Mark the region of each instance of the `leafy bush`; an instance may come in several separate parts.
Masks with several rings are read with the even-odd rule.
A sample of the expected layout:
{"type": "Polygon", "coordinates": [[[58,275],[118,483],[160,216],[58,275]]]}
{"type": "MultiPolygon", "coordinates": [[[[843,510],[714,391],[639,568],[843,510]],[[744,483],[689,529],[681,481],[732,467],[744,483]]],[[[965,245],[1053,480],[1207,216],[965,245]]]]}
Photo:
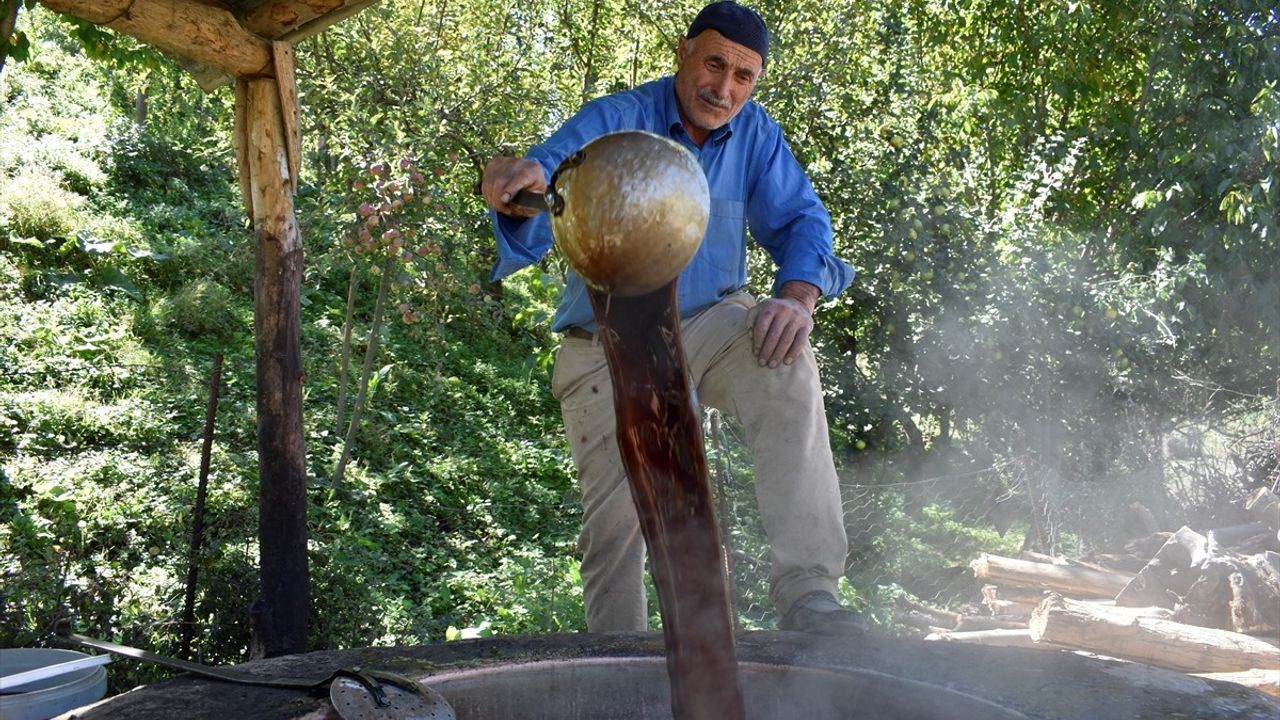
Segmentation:
{"type": "Polygon", "coordinates": [[[229,289],[212,280],[198,279],[187,283],[171,297],[161,299],[153,306],[152,313],[154,319],[163,326],[192,338],[204,337],[224,341],[245,332],[246,326],[242,320],[236,298],[229,289]]]}
{"type": "Polygon", "coordinates": [[[50,171],[38,168],[28,168],[6,181],[0,189],[0,232],[5,233],[10,240],[30,238],[45,241],[67,237],[80,223],[80,211],[85,203],[85,198],[62,187],[60,177],[50,171]]]}
{"type": "Polygon", "coordinates": [[[164,257],[151,251],[145,229],[137,219],[122,213],[122,208],[106,209],[95,202],[95,206],[85,219],[83,225],[84,237],[90,239],[99,253],[103,254],[116,252],[128,257],[156,260],[164,257]]]}
{"type": "Polygon", "coordinates": [[[100,166],[106,140],[94,136],[106,131],[102,127],[92,130],[84,127],[66,128],[67,134],[49,134],[38,137],[19,132],[19,122],[8,126],[4,140],[0,140],[0,172],[10,174],[21,168],[44,168],[62,179],[62,183],[71,191],[86,196],[102,186],[107,177],[100,166]]]}
{"type": "Polygon", "coordinates": [[[203,184],[213,175],[207,165],[184,148],[175,147],[165,138],[149,131],[146,127],[120,122],[113,138],[108,172],[118,188],[161,194],[175,193],[189,197],[196,194],[189,185],[196,182],[203,184]]]}
{"type": "Polygon", "coordinates": [[[143,448],[155,448],[171,429],[166,419],[155,414],[153,409],[133,400],[114,403],[96,403],[85,399],[81,392],[45,390],[25,393],[8,393],[0,397],[0,405],[14,426],[13,447],[19,451],[40,453],[75,452],[81,449],[103,446],[133,446],[143,448]]]}
{"type": "Polygon", "coordinates": [[[9,67],[0,77],[0,128],[0,176],[11,176],[20,168],[42,168],[60,177],[67,188],[82,195],[89,195],[107,179],[101,167],[107,151],[110,117],[99,110],[108,104],[92,65],[82,57],[60,52],[41,42],[39,54],[15,72],[9,67]]]}
{"type": "Polygon", "coordinates": [[[0,328],[11,341],[0,346],[0,388],[18,392],[55,388],[72,388],[89,398],[104,398],[153,384],[146,371],[156,358],[132,332],[134,326],[128,321],[132,300],[77,283],[62,287],[50,297],[37,299],[20,295],[10,302],[0,303],[0,328]]]}
{"type": "Polygon", "coordinates": [[[21,287],[21,271],[16,263],[14,258],[6,254],[0,256],[0,302],[9,302],[16,299],[21,287]]]}

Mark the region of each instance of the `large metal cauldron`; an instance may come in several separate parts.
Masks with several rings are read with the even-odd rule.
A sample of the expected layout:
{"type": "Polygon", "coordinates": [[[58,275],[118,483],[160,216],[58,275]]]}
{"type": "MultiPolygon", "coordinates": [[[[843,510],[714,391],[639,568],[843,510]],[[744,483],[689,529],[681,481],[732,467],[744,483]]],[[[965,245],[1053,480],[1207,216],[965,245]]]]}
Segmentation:
{"type": "MultiPolygon", "coordinates": [[[[563,720],[574,718],[601,720],[663,720],[673,716],[666,664],[662,658],[579,658],[477,668],[434,676],[430,683],[450,701],[460,720],[487,718],[510,720],[563,720]]],[[[863,670],[820,669],[761,663],[739,663],[747,718],[761,720],[1022,720],[1025,715],[979,698],[934,685],[863,670]]]]}
{"type": "MultiPolygon", "coordinates": [[[[1206,720],[1273,720],[1280,715],[1280,701],[1237,685],[1205,680],[1142,665],[1089,658],[1063,651],[971,646],[877,637],[856,641],[812,637],[795,633],[745,633],[738,637],[737,654],[742,666],[748,718],[763,720],[948,720],[1034,718],[1038,720],[1164,720],[1173,716],[1206,720]]],[[[671,718],[661,635],[570,635],[508,637],[408,647],[319,652],[247,663],[237,668],[260,675],[325,675],[340,667],[379,668],[423,679],[452,702],[459,718],[587,720],[606,718],[671,718]]],[[[327,699],[295,691],[238,685],[184,676],[111,698],[75,716],[80,719],[168,720],[179,717],[192,720],[326,720],[327,699]]]]}

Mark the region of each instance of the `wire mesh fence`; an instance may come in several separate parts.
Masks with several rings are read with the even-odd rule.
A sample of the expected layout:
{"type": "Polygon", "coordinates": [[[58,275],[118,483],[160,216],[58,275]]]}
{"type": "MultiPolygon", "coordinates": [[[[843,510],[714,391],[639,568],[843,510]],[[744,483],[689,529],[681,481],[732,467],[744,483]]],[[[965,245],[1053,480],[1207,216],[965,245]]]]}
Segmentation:
{"type": "MultiPolygon", "coordinates": [[[[1251,488],[1265,486],[1280,490],[1280,418],[1275,400],[1263,402],[1261,412],[1249,413],[1219,427],[1190,426],[1168,430],[1148,467],[1074,480],[1024,454],[976,467],[960,461],[914,464],[900,457],[870,456],[844,463],[840,489],[850,546],[842,598],[886,624],[893,623],[893,608],[906,598],[940,608],[972,608],[982,601],[981,584],[969,564],[984,553],[1013,557],[1029,552],[1083,560],[1106,558],[1132,551],[1134,542],[1185,526],[1204,529],[1248,522],[1243,503],[1251,488]]],[[[729,561],[741,623],[747,627],[770,627],[777,620],[768,598],[769,547],[756,511],[749,458],[734,422],[717,419],[708,423],[713,482],[722,504],[721,522],[728,525],[729,561]]]]}

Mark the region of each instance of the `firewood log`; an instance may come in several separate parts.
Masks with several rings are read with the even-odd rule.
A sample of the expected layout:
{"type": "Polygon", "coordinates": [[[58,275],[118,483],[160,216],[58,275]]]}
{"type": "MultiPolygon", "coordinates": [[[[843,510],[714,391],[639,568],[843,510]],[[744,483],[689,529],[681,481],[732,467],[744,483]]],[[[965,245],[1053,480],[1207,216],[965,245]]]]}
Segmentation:
{"type": "Polygon", "coordinates": [[[1128,573],[1074,567],[1027,561],[987,554],[983,554],[970,565],[978,578],[1016,584],[1067,593],[1074,596],[1112,598],[1126,586],[1133,576],[1128,573]]]}
{"type": "Polygon", "coordinates": [[[1280,644],[1244,634],[1183,624],[1159,618],[1131,617],[1091,604],[1065,598],[1055,593],[1050,595],[1031,616],[1030,633],[1033,640],[1054,644],[1185,672],[1228,672],[1280,666],[1280,644]]]}

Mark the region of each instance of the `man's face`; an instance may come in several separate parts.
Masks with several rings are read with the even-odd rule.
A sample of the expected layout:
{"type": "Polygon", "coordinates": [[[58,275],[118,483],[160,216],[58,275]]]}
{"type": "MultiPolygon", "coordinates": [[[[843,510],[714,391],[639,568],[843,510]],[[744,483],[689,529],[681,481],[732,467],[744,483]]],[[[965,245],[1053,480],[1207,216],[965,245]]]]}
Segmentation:
{"type": "Polygon", "coordinates": [[[726,124],[739,112],[750,97],[763,70],[762,58],[757,52],[726,38],[715,30],[705,30],[692,39],[680,38],[677,49],[679,65],[675,81],[676,92],[685,121],[701,132],[708,132],[726,124]]]}

